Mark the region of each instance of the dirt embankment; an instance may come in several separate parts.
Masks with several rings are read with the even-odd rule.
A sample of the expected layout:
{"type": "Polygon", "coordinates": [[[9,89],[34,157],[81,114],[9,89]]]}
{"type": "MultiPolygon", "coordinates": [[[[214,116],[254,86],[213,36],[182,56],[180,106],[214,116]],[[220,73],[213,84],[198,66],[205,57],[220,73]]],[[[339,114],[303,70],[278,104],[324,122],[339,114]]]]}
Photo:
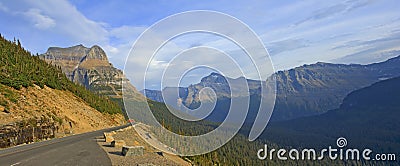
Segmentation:
{"type": "Polygon", "coordinates": [[[0,128],[2,126],[16,124],[25,121],[31,121],[43,119],[48,119],[56,125],[55,137],[62,137],[67,135],[87,132],[120,125],[124,123],[124,118],[121,114],[113,115],[107,115],[103,114],[91,107],[85,102],[70,92],[66,91],[52,89],[47,87],[41,88],[37,86],[16,90],[0,84],[0,128]]]}

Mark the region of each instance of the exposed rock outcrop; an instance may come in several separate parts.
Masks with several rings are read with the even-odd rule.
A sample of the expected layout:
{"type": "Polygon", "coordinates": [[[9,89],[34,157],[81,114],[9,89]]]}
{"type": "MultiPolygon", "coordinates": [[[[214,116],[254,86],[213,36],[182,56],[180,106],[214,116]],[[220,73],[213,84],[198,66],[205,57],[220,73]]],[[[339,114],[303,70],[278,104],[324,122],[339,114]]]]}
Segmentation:
{"type": "Polygon", "coordinates": [[[81,45],[66,48],[50,47],[47,52],[41,55],[40,57],[49,63],[60,67],[69,79],[74,82],[82,85],[91,90],[103,95],[107,95],[114,98],[122,98],[122,84],[129,85],[129,86],[124,87],[129,89],[128,91],[133,93],[132,96],[138,100],[143,100],[144,98],[136,89],[135,87],[130,84],[128,79],[125,76],[122,71],[116,68],[109,62],[106,54],[102,48],[96,45],[88,48],[81,45]]]}
{"type": "Polygon", "coordinates": [[[52,119],[43,118],[41,119],[31,119],[26,121],[22,121],[5,125],[0,126],[0,148],[5,148],[10,147],[21,144],[28,143],[46,139],[54,138],[59,128],[59,124],[55,123],[52,119]]]}

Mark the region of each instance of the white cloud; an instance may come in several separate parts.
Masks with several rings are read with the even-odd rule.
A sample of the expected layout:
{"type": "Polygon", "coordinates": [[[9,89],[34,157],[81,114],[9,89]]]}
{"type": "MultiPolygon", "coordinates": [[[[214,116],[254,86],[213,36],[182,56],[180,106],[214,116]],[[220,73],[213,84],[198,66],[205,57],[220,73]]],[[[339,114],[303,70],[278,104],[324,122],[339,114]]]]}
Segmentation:
{"type": "Polygon", "coordinates": [[[41,1],[34,1],[36,2],[29,1],[25,2],[29,7],[36,8],[42,12],[40,13],[46,14],[47,17],[57,21],[57,26],[52,29],[56,33],[61,36],[68,38],[73,41],[77,41],[84,44],[89,45],[100,44],[107,41],[107,32],[104,27],[104,24],[100,22],[96,22],[87,18],[81,13],[72,5],[68,1],[62,0],[56,0],[58,1],[50,0],[45,0],[41,1]]]}
{"type": "Polygon", "coordinates": [[[57,25],[56,24],[55,20],[50,17],[46,15],[43,15],[39,9],[32,8],[30,9],[23,14],[25,15],[33,22],[35,27],[42,30],[48,29],[53,27],[57,25]]]}
{"type": "MultiPolygon", "coordinates": [[[[103,49],[108,51],[110,53],[114,55],[115,54],[119,54],[120,52],[120,50],[119,49],[115,47],[110,45],[105,45],[103,49]]],[[[112,58],[113,56],[108,55],[109,58],[112,58]]]]}
{"type": "MultiPolygon", "coordinates": [[[[46,35],[48,40],[52,38],[52,44],[57,44],[57,42],[64,43],[73,43],[75,44],[80,43],[91,46],[92,45],[106,43],[108,40],[107,35],[107,31],[104,23],[91,20],[87,18],[81,13],[71,4],[65,0],[48,0],[36,1],[23,0],[19,1],[5,1],[0,4],[0,10],[6,11],[9,16],[17,19],[20,24],[27,24],[20,21],[24,21],[29,23],[42,32],[36,32],[28,26],[18,29],[20,30],[19,34],[30,34],[34,33],[39,34],[46,30],[46,35]],[[53,39],[63,39],[62,41],[53,39]]],[[[43,50],[38,48],[40,43],[42,47],[48,47],[43,43],[35,41],[33,45],[35,50],[43,50]]],[[[68,45],[60,45],[64,47],[68,45]]]]}
{"type": "Polygon", "coordinates": [[[99,45],[103,47],[110,59],[117,67],[122,68],[126,57],[133,43],[142,31],[144,31],[145,27],[139,26],[140,27],[125,25],[118,27],[111,27],[106,23],[89,19],[84,15],[74,6],[69,2],[65,0],[52,0],[34,1],[25,0],[21,1],[17,1],[13,3],[12,1],[0,2],[0,11],[4,11],[10,16],[33,25],[40,32],[36,32],[28,26],[19,28],[21,31],[17,34],[42,34],[43,38],[39,39],[27,38],[23,38],[24,43],[28,43],[28,49],[42,53],[44,52],[39,50],[46,50],[47,47],[54,46],[67,47],[78,44],[82,44],[88,47],[95,45],[99,45]],[[38,40],[44,40],[48,40],[48,42],[38,42],[38,40]],[[45,36],[41,33],[46,32],[45,36]],[[29,43],[30,39],[33,42],[29,43]]]}
{"type": "Polygon", "coordinates": [[[139,36],[146,28],[147,27],[137,26],[132,26],[124,25],[119,27],[109,28],[108,31],[107,35],[109,40],[108,39],[108,43],[104,48],[105,50],[108,54],[110,61],[112,61],[115,66],[122,69],[125,65],[125,61],[133,44],[135,41],[139,36]]]}
{"type": "Polygon", "coordinates": [[[119,27],[113,28],[109,31],[109,33],[110,37],[114,37],[125,42],[127,41],[130,42],[134,41],[146,28],[147,27],[135,26],[130,26],[124,25],[119,27]]]}

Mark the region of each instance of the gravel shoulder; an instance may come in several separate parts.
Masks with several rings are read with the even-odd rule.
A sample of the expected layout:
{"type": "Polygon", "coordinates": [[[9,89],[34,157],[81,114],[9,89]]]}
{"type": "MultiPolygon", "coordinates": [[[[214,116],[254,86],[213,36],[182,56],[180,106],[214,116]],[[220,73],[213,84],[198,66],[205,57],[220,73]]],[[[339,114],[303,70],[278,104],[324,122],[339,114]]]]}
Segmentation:
{"type": "Polygon", "coordinates": [[[127,146],[143,146],[145,150],[143,156],[123,156],[121,153],[122,148],[111,147],[109,142],[108,144],[103,137],[99,138],[97,142],[107,154],[110,159],[111,159],[112,165],[116,166],[139,165],[159,165],[182,166],[190,166],[191,164],[178,156],[169,154],[163,153],[146,143],[146,141],[141,138],[132,126],[116,131],[113,136],[115,140],[124,140],[127,146]]]}

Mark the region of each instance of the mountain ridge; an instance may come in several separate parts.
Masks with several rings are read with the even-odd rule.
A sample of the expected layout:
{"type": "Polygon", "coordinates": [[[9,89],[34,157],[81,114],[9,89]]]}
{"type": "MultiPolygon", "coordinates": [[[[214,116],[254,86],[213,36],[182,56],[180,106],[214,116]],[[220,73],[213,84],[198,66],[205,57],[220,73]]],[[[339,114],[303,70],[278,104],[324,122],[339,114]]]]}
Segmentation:
{"type": "MultiPolygon", "coordinates": [[[[272,120],[284,120],[313,115],[320,114],[332,109],[338,108],[346,95],[352,91],[372,84],[381,80],[395,77],[400,75],[400,56],[396,56],[386,61],[367,65],[353,64],[338,64],[319,62],[315,64],[305,65],[288,70],[278,71],[272,76],[276,78],[277,95],[275,108],[273,113],[272,120]]],[[[180,96],[181,100],[184,105],[192,109],[199,107],[199,90],[205,87],[209,87],[213,89],[218,97],[229,98],[229,87],[223,79],[236,80],[219,74],[214,73],[202,78],[200,82],[186,87],[179,87],[188,91],[180,96]]],[[[260,96],[260,87],[263,82],[255,80],[246,79],[249,87],[249,94],[255,96],[260,96]]],[[[147,97],[156,101],[163,102],[162,96],[156,96],[162,94],[152,90],[152,95],[147,97]]],[[[206,99],[211,97],[201,96],[206,99]]],[[[235,88],[235,84],[231,87],[235,88]]],[[[174,103],[170,101],[168,104],[174,103]]],[[[250,111],[255,112],[256,110],[250,111]]]]}

